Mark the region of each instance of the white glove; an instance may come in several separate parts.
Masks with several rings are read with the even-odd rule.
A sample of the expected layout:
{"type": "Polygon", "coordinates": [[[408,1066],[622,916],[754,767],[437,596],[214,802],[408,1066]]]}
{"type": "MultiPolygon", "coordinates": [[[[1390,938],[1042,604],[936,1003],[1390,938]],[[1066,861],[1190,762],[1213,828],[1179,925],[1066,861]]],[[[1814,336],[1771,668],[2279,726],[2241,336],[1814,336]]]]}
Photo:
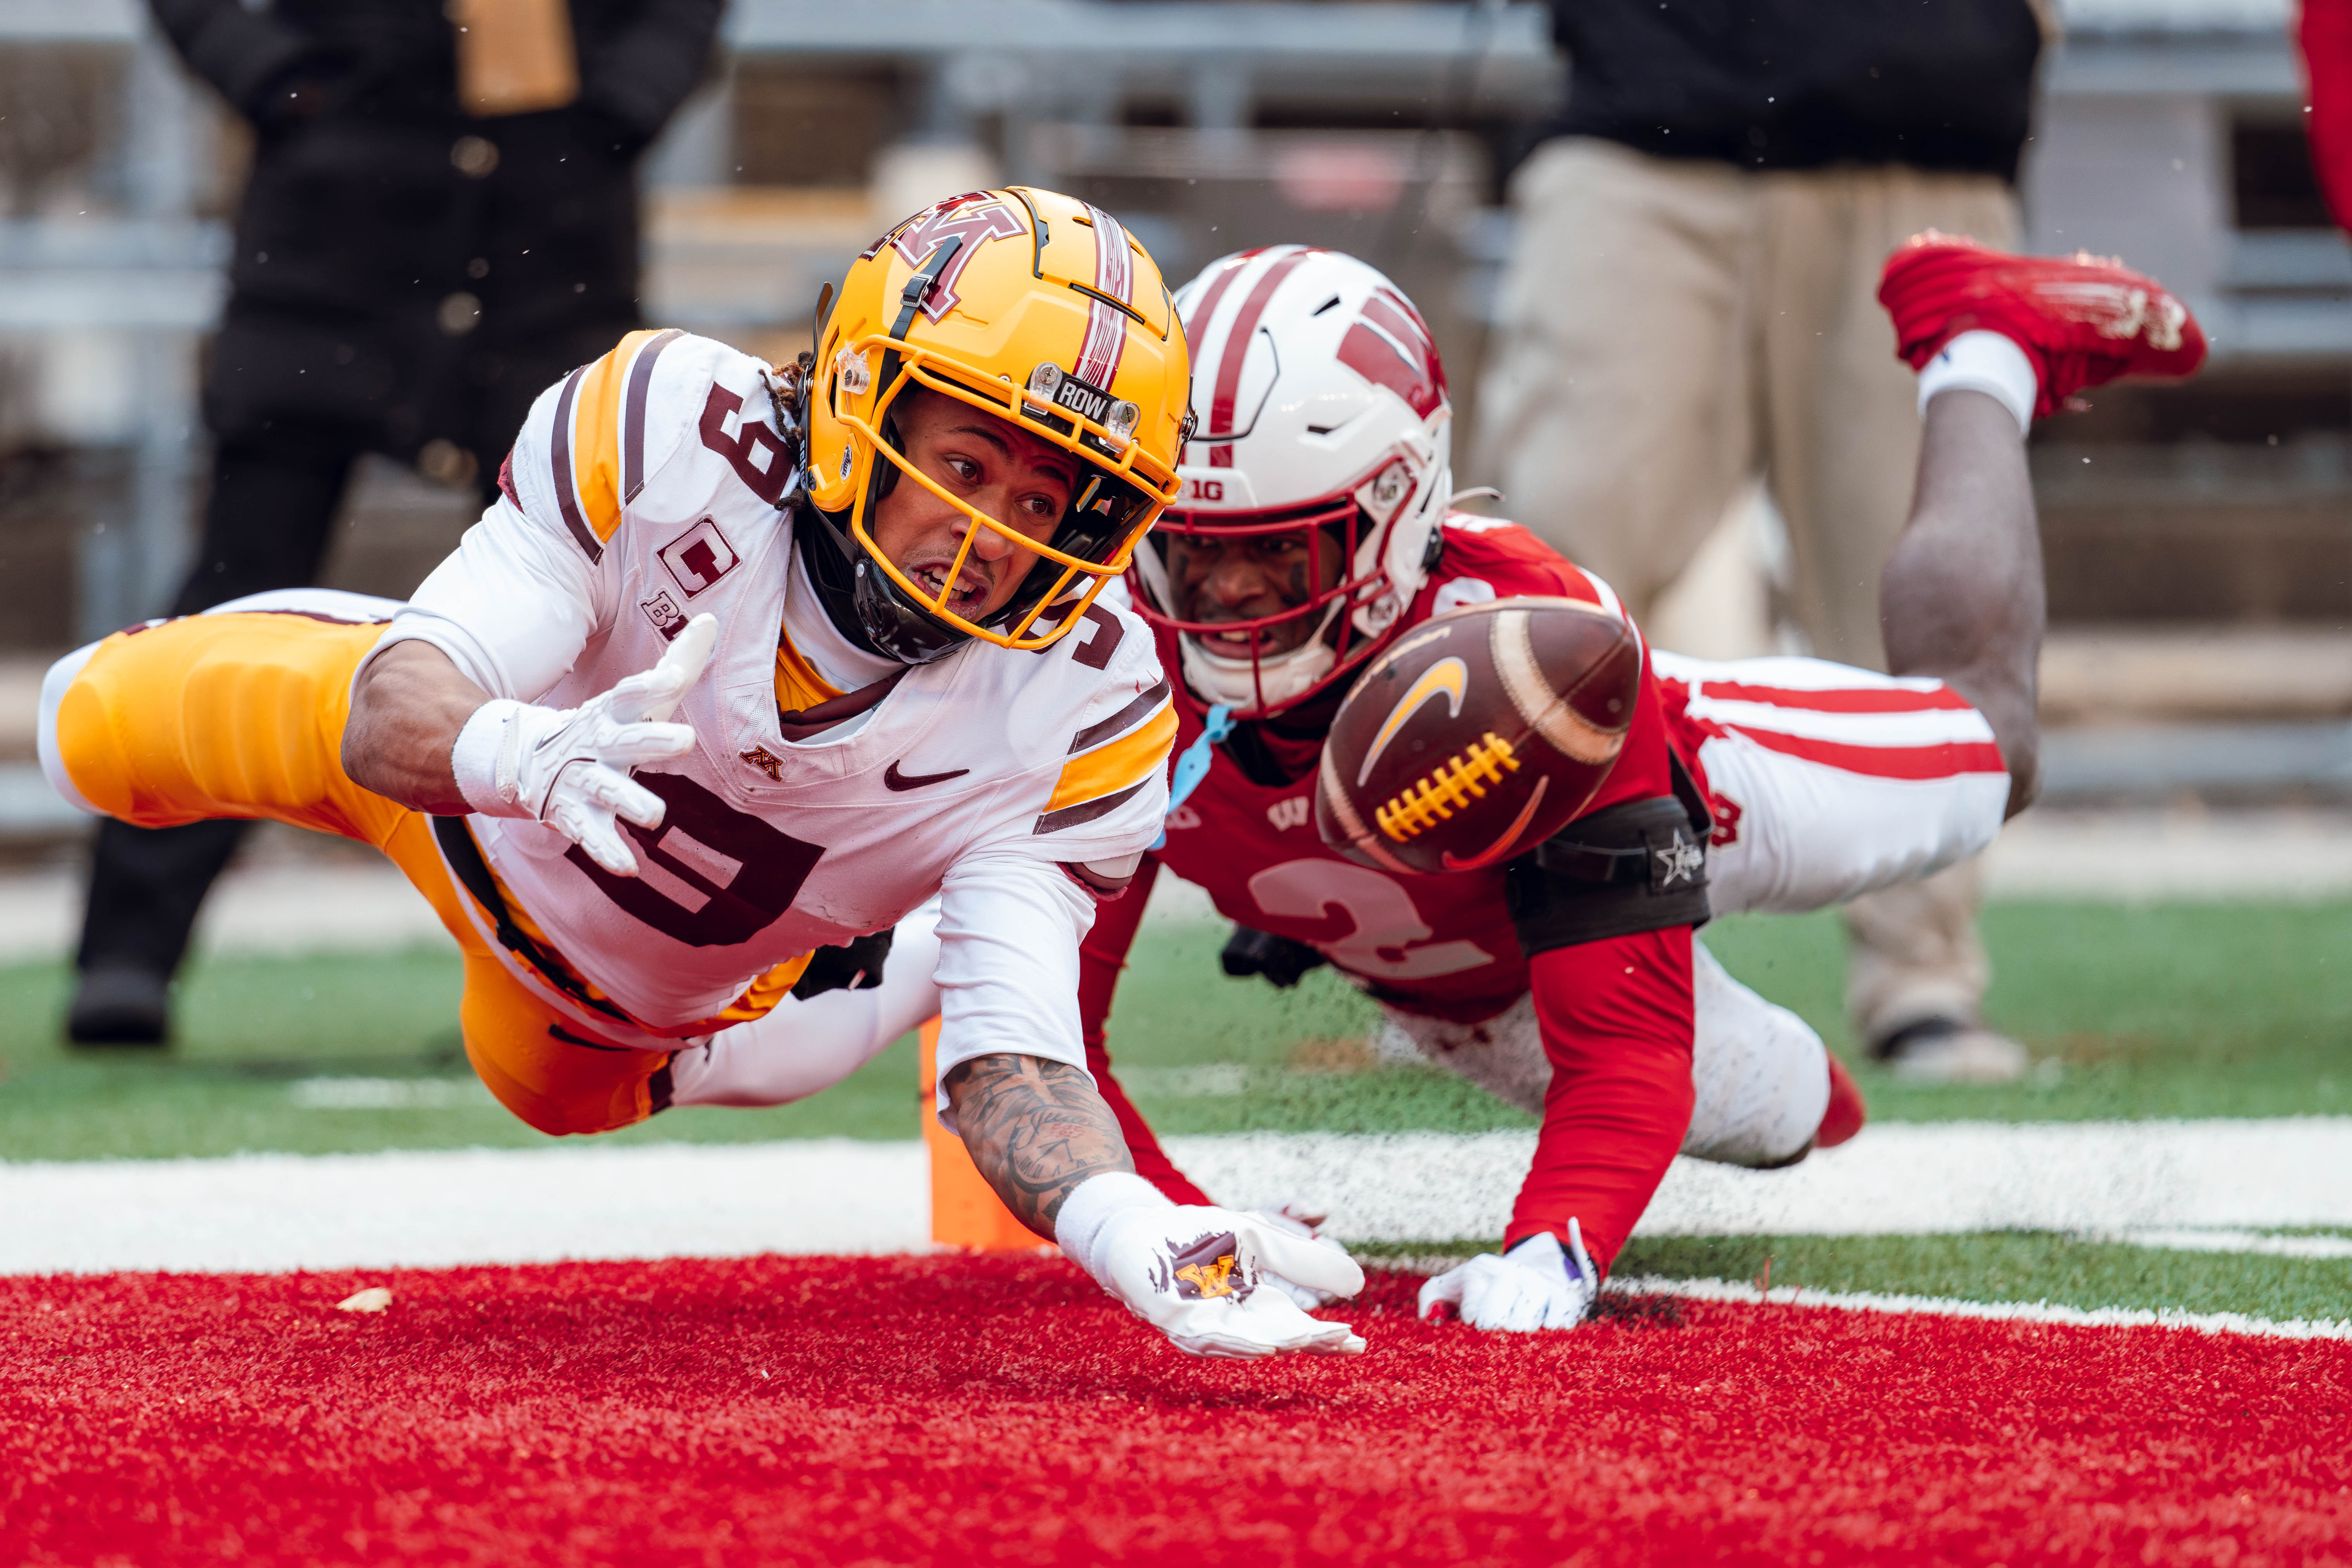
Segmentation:
{"type": "Polygon", "coordinates": [[[1549,1231],[1530,1237],[1501,1255],[1482,1255],[1424,1283],[1419,1294],[1418,1311],[1425,1321],[1443,1304],[1454,1305],[1457,1318],[1473,1328],[1516,1332],[1575,1327],[1586,1316],[1597,1293],[1598,1275],[1583,1246],[1579,1223],[1571,1217],[1568,1249],[1549,1231]]]}
{"type": "Polygon", "coordinates": [[[696,740],[690,726],[667,721],[708,662],[716,637],[716,617],[705,612],[682,627],[654,668],[629,677],[574,709],[559,710],[508,700],[488,701],[471,716],[452,749],[452,770],[467,803],[484,815],[536,819],[581,847],[601,868],[616,876],[636,877],[638,864],[615,820],[616,816],[649,831],[661,826],[666,802],[626,775],[635,764],[676,758],[692,750],[696,740]]]}
{"type": "MultiPolygon", "coordinates": [[[[1338,1241],[1322,1234],[1321,1227],[1328,1218],[1328,1205],[1294,1197],[1275,1209],[1245,1210],[1246,1215],[1276,1230],[1307,1240],[1316,1246],[1346,1255],[1338,1241]]],[[[1301,1284],[1269,1268],[1262,1275],[1262,1283],[1283,1293],[1304,1310],[1327,1306],[1339,1298],[1336,1293],[1301,1284]]]]}
{"type": "Polygon", "coordinates": [[[1057,1217],[1056,1235],[1064,1251],[1130,1310],[1190,1355],[1248,1359],[1286,1352],[1357,1354],[1366,1346],[1348,1325],[1312,1319],[1284,1292],[1264,1288],[1269,1273],[1335,1296],[1353,1295],[1364,1284],[1361,1270],[1343,1251],[1295,1235],[1252,1215],[1213,1206],[1177,1206],[1140,1177],[1122,1173],[1096,1175],[1073,1191],[1057,1217]]]}

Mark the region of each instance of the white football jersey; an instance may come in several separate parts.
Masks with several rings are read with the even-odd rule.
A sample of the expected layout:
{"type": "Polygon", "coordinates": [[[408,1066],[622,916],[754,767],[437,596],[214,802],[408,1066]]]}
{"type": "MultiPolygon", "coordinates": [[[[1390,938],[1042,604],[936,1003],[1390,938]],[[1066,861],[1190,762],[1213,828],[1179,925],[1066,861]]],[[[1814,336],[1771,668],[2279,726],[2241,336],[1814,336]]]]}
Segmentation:
{"type": "Polygon", "coordinates": [[[383,641],[431,641],[491,695],[569,708],[654,665],[687,619],[708,611],[719,625],[713,656],[674,717],[696,731],[695,752],[633,774],[667,804],[659,830],[628,828],[641,876],[612,877],[562,837],[529,820],[476,816],[468,821],[495,875],[555,951],[643,1030],[638,1037],[558,996],[503,949],[515,973],[605,1037],[663,1050],[732,1021],[761,978],[800,954],[886,928],[940,892],[941,1065],[1003,1049],[1083,1063],[1076,1006],[1076,944],[1092,921],[1093,897],[1063,867],[1135,856],[1159,834],[1175,717],[1149,629],[1123,605],[1097,604],[1077,630],[1039,654],[974,642],[906,676],[868,714],[799,743],[781,731],[780,691],[796,707],[898,668],[856,648],[832,626],[796,560],[789,507],[791,439],[777,426],[764,363],[714,342],[670,331],[636,333],[539,398],[501,476],[502,496],[401,611],[383,641]]]}

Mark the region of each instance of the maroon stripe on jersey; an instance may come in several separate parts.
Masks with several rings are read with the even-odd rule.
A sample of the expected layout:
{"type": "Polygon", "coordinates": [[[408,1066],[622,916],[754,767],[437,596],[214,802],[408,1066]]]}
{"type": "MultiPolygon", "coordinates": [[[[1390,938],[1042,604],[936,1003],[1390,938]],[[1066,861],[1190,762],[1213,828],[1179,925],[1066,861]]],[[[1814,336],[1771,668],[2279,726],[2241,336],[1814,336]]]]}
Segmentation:
{"type": "Polygon", "coordinates": [[[572,410],[577,389],[587,366],[575,370],[564,384],[555,413],[551,444],[552,479],[561,514],[573,537],[593,563],[601,561],[602,545],[580,513],[573,485],[571,435],[572,410]]]}
{"type": "Polygon", "coordinates": [[[1076,754],[1130,728],[1158,710],[1169,698],[1171,691],[1170,680],[1164,678],[1159,684],[1138,697],[1109,718],[1077,731],[1070,749],[1070,754],[1076,754]]]}
{"type": "Polygon", "coordinates": [[[1817,689],[1783,688],[1701,679],[1696,696],[1706,700],[1750,702],[1803,710],[1836,713],[1876,713],[1940,710],[1970,710],[1971,704],[1945,685],[1927,691],[1876,687],[1817,689]]]}
{"type": "Polygon", "coordinates": [[[1876,747],[1823,741],[1729,723],[1724,728],[1767,749],[1860,775],[1901,780],[1937,780],[1969,773],[2007,773],[2007,764],[1998,746],[1990,742],[1938,743],[1920,746],[1876,747]]]}
{"type": "MultiPolygon", "coordinates": [[[[1237,311],[1223,344],[1211,406],[1209,434],[1224,434],[1230,430],[1239,384],[1253,338],[1272,294],[1288,274],[1316,251],[1302,248],[1275,261],[1265,269],[1237,311]]],[[[1227,445],[1213,448],[1212,466],[1232,467],[1232,447],[1227,445]]]]}
{"type": "Polygon", "coordinates": [[[644,463],[644,437],[650,384],[656,358],[667,345],[684,334],[673,328],[658,334],[644,346],[632,367],[625,401],[623,456],[624,505],[634,500],[645,486],[646,477],[644,463]]]}
{"type": "Polygon", "coordinates": [[[1124,790],[1041,815],[1034,829],[1034,835],[1046,835],[1096,820],[1113,812],[1152,781],[1147,779],[1124,790]]]}

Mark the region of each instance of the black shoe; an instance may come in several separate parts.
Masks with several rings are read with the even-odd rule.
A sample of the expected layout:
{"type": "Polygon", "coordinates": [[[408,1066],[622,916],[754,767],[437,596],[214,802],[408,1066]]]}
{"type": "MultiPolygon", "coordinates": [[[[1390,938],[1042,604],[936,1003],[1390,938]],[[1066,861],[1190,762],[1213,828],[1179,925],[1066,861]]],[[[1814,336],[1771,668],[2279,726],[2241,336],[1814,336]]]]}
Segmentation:
{"type": "Polygon", "coordinates": [[[170,1023],[168,978],[140,968],[101,967],[82,972],[65,1026],[68,1045],[86,1047],[161,1047],[168,1043],[170,1023]]]}
{"type": "Polygon", "coordinates": [[[2023,1046],[1979,1024],[1945,1016],[1932,1016],[1910,1024],[1872,1046],[1871,1056],[1892,1068],[1896,1076],[1922,1083],[1992,1084],[2014,1082],[2023,1078],[2032,1063],[2023,1046]]]}

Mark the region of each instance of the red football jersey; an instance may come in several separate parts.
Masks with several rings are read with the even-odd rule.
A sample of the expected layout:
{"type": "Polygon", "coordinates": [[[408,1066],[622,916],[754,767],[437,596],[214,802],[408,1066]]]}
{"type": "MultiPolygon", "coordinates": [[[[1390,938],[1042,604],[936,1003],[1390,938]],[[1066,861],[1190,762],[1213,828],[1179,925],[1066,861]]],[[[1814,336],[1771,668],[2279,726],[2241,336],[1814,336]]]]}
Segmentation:
{"type": "MultiPolygon", "coordinates": [[[[1202,784],[1172,814],[1158,859],[1172,873],[1206,889],[1222,915],[1249,927],[1316,945],[1376,997],[1405,1010],[1462,1022],[1476,1022],[1505,1010],[1528,990],[1528,968],[1506,908],[1502,868],[1443,876],[1394,875],[1351,862],[1323,844],[1312,822],[1313,772],[1281,788],[1259,786],[1219,748],[1202,784]]],[[[1572,597],[1624,614],[1613,594],[1515,523],[1456,512],[1444,521],[1443,557],[1405,615],[1407,626],[1459,605],[1518,596],[1572,597]]],[[[1673,792],[1660,691],[1645,661],[1634,716],[1620,759],[1589,810],[1673,792]]],[[[1178,683],[1176,752],[1181,755],[1202,732],[1207,706],[1178,683]]],[[[1173,634],[1161,630],[1160,655],[1168,671],[1181,668],[1173,634]]]]}

